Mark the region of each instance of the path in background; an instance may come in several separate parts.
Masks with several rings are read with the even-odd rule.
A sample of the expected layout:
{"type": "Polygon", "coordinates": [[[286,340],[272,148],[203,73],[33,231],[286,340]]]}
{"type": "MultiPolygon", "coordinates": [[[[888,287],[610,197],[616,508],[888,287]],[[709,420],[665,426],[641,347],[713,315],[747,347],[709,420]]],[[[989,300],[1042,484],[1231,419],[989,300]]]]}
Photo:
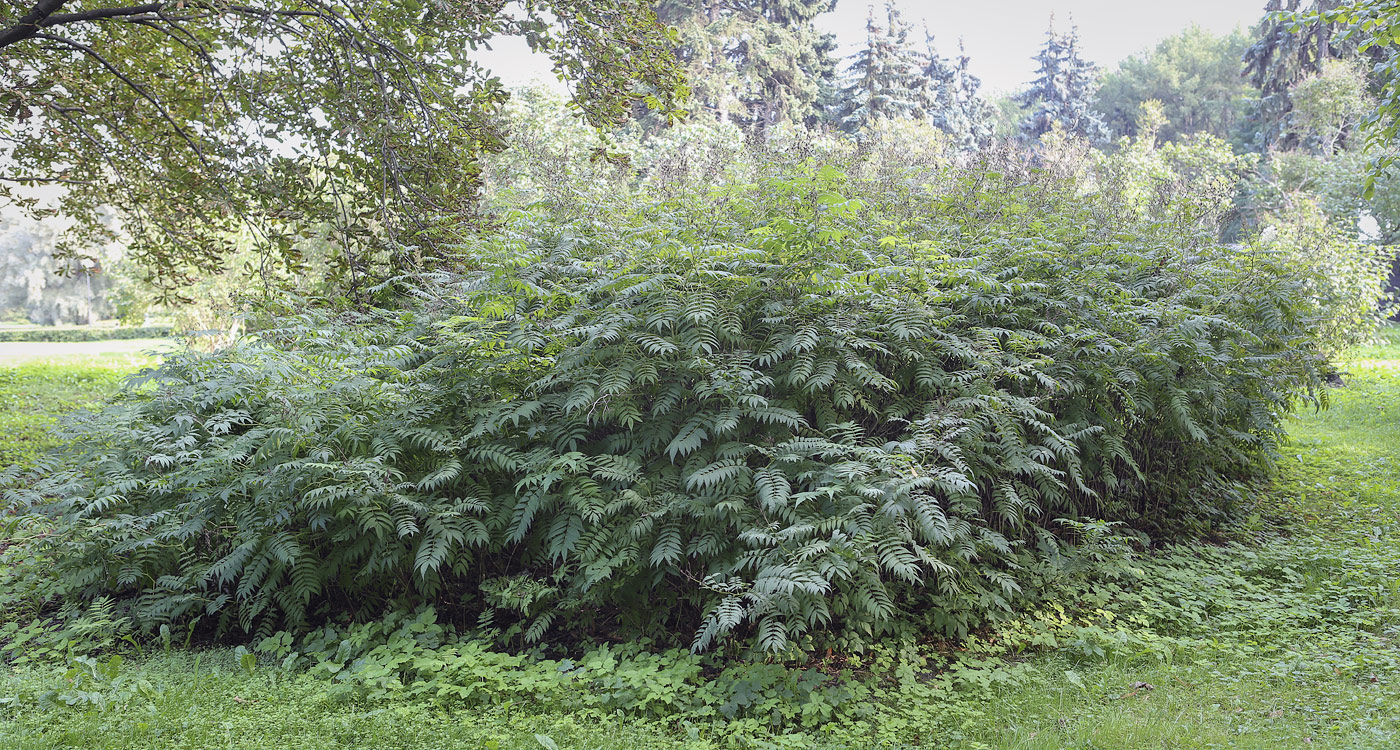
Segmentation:
{"type": "Polygon", "coordinates": [[[177,343],[170,339],[129,339],[85,342],[0,342],[0,367],[37,362],[67,363],[82,366],[97,364],[109,367],[128,367],[133,370],[155,362],[146,352],[157,351],[170,351],[177,347],[177,343]]]}

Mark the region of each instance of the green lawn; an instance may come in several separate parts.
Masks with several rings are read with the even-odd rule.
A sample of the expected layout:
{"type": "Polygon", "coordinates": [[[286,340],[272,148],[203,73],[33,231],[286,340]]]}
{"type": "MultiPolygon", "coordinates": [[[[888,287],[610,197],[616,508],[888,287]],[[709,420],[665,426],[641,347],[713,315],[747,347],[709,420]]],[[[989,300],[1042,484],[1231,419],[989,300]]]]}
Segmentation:
{"type": "Polygon", "coordinates": [[[32,459],[37,452],[52,444],[58,415],[97,405],[104,396],[117,390],[124,377],[158,361],[151,353],[171,350],[176,344],[169,339],[135,339],[88,342],[0,342],[0,467],[32,459]]]}
{"type": "MultiPolygon", "coordinates": [[[[0,677],[0,747],[170,748],[365,747],[408,748],[934,747],[1057,748],[1400,748],[1400,329],[1392,328],[1382,345],[1365,348],[1346,364],[1348,386],[1330,391],[1331,408],[1292,419],[1280,479],[1257,499],[1257,513],[1210,544],[1179,546],[1109,561],[1112,574],[1067,593],[1064,610],[1048,606],[973,642],[936,689],[915,697],[888,683],[822,729],[799,734],[683,717],[639,718],[634,714],[573,711],[531,700],[468,706],[396,699],[331,696],[326,682],[300,670],[284,671],[270,658],[243,670],[231,650],[133,652],[115,680],[48,665],[13,667],[0,677]]],[[[0,420],[10,420],[7,434],[33,415],[60,411],[114,385],[117,368],[70,365],[23,365],[0,375],[0,420]]]]}

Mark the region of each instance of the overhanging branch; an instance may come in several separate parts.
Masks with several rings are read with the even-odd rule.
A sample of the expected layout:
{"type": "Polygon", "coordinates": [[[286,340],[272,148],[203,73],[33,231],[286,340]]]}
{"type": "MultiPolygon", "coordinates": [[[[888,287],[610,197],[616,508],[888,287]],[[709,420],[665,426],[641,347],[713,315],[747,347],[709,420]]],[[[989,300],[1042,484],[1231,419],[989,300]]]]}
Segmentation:
{"type": "Polygon", "coordinates": [[[15,25],[0,32],[0,49],[29,38],[38,33],[42,27],[43,23],[65,4],[67,0],[39,0],[32,10],[20,18],[15,25]]]}
{"type": "Polygon", "coordinates": [[[185,142],[204,166],[208,167],[209,163],[200,147],[186,131],[170,114],[160,100],[144,87],[125,74],[112,63],[91,47],[71,39],[45,33],[39,33],[32,36],[67,46],[83,53],[96,61],[152,105],[160,116],[185,142]]]}
{"type": "Polygon", "coordinates": [[[44,27],[95,20],[118,18],[129,16],[158,13],[166,2],[153,2],[138,6],[96,9],[64,14],[54,14],[43,21],[40,25],[44,27]]]}

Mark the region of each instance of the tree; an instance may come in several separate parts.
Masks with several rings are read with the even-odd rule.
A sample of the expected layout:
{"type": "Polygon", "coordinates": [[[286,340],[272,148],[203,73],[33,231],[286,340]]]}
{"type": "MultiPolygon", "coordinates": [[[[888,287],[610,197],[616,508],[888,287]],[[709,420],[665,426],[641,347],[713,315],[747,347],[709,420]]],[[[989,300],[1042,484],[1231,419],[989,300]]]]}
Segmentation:
{"type": "Polygon", "coordinates": [[[1250,41],[1241,30],[1217,37],[1199,26],[1193,25],[1180,33],[1163,40],[1151,51],[1125,59],[1116,71],[1106,75],[1096,97],[1095,110],[1101,115],[1114,138],[1137,135],[1140,129],[1136,118],[1145,102],[1155,100],[1161,103],[1166,121],[1160,132],[1160,138],[1173,142],[1189,134],[1208,133],[1223,139],[1229,139],[1252,105],[1253,91],[1243,78],[1241,58],[1250,41]]]}
{"type": "Polygon", "coordinates": [[[835,77],[834,35],[820,33],[812,23],[817,16],[832,9],[836,0],[665,0],[657,5],[658,18],[679,28],[681,43],[677,51],[701,111],[751,130],[762,130],[784,121],[813,124],[820,118],[821,106],[835,77]]]}
{"type": "Polygon", "coordinates": [[[954,68],[954,95],[952,112],[946,129],[962,141],[965,147],[975,147],[987,143],[993,136],[994,122],[991,107],[980,94],[981,79],[970,72],[970,57],[966,53],[964,46],[960,39],[958,56],[954,68]]]}
{"type": "Polygon", "coordinates": [[[71,256],[114,235],[101,220],[105,206],[117,210],[130,250],[171,294],[196,273],[218,270],[237,229],[251,230],[267,251],[294,265],[297,237],[327,225],[344,254],[341,272],[363,290],[372,267],[411,268],[442,254],[471,220],[479,185],[479,157],[509,143],[492,119],[507,96],[496,79],[472,60],[472,50],[500,35],[518,35],[553,58],[557,73],[573,83],[573,104],[598,127],[621,120],[637,97],[669,112],[685,89],[671,54],[672,40],[642,0],[529,0],[516,18],[497,0],[374,2],[367,0],[183,0],[122,6],[78,0],[0,0],[0,137],[7,161],[0,196],[39,216],[50,210],[18,185],[57,184],[65,189],[55,209],[75,220],[61,248],[71,256]]]}
{"type": "Polygon", "coordinates": [[[923,110],[931,124],[949,134],[959,146],[965,149],[973,149],[991,139],[993,125],[989,107],[979,94],[981,80],[969,72],[970,59],[960,41],[958,58],[954,59],[945,58],[938,53],[932,34],[925,28],[925,50],[922,54],[922,72],[923,110]]]}
{"type": "Polygon", "coordinates": [[[100,257],[100,264],[86,258],[87,268],[79,261],[68,261],[79,268],[65,274],[55,273],[57,266],[52,254],[57,222],[38,222],[23,216],[0,215],[0,319],[16,318],[43,325],[88,323],[103,317],[110,317],[113,310],[110,298],[114,266],[120,265],[120,248],[110,246],[94,249],[93,255],[100,257]]]}
{"type": "Polygon", "coordinates": [[[1372,35],[1364,21],[1371,17],[1359,8],[1366,6],[1373,10],[1393,4],[1390,0],[1345,4],[1340,0],[1316,0],[1304,11],[1302,0],[1270,0],[1266,8],[1266,15],[1255,31],[1256,41],[1244,53],[1245,70],[1250,82],[1260,90],[1259,104],[1250,119],[1256,131],[1255,143],[1261,150],[1283,140],[1285,148],[1291,148],[1289,122],[1293,106],[1290,91],[1299,80],[1321,72],[1326,61],[1364,55],[1371,66],[1382,65],[1386,57],[1381,48],[1370,43],[1372,35]],[[1359,9],[1354,14],[1347,7],[1359,9]]]}
{"type": "Polygon", "coordinates": [[[1037,78],[1016,99],[1022,106],[1030,108],[1031,112],[1021,124],[1022,138],[1036,139],[1058,126],[1066,132],[1096,141],[1105,140],[1108,136],[1107,128],[1092,108],[1093,97],[1098,84],[1099,68],[1080,54],[1078,29],[1073,25],[1068,33],[1059,34],[1055,31],[1052,17],[1045,44],[1034,58],[1038,63],[1037,78]]]}
{"type": "MultiPolygon", "coordinates": [[[[1364,180],[1362,196],[1371,202],[1377,217],[1383,220],[1388,213],[1400,214],[1400,208],[1395,207],[1396,162],[1400,159],[1397,143],[1400,139],[1400,0],[1318,0],[1308,12],[1298,11],[1298,0],[1290,0],[1289,13],[1279,13],[1277,21],[1284,24],[1299,37],[1283,41],[1283,46],[1291,44],[1302,50],[1327,44],[1320,51],[1329,52],[1338,48],[1351,49],[1364,60],[1371,73],[1371,89],[1379,101],[1364,122],[1369,135],[1370,165],[1364,180]]],[[[1391,293],[1400,296],[1400,254],[1392,260],[1391,293]]],[[[1385,239],[1393,243],[1400,234],[1399,221],[1390,228],[1380,227],[1385,239]]],[[[1318,63],[1311,72],[1316,73],[1322,66],[1318,63]]],[[[1270,5],[1271,10],[1278,10],[1276,1],[1270,5]]]]}
{"type": "MultiPolygon", "coordinates": [[[[1400,138],[1400,0],[1353,0],[1339,3],[1334,0],[1323,7],[1321,2],[1308,13],[1294,13],[1293,21],[1304,28],[1312,26],[1341,27],[1340,41],[1364,57],[1372,71],[1373,93],[1378,97],[1378,103],[1366,121],[1372,147],[1381,154],[1376,160],[1368,186],[1368,193],[1374,193],[1374,178],[1396,161],[1396,145],[1400,138]]],[[[1397,261],[1397,274],[1400,274],[1400,261],[1397,261]]]]}
{"type": "Polygon", "coordinates": [[[866,45],[852,56],[835,119],[838,126],[848,132],[856,132],[877,119],[896,118],[917,119],[923,117],[928,91],[920,60],[909,44],[910,25],[904,22],[894,2],[887,2],[885,8],[885,25],[879,25],[873,6],[868,17],[866,45]]]}

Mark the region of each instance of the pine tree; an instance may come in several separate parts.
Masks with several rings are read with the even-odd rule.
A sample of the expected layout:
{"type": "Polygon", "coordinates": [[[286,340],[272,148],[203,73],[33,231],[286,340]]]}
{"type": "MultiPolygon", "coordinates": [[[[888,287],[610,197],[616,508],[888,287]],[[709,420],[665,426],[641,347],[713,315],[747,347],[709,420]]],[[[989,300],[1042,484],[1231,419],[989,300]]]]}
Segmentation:
{"type": "Polygon", "coordinates": [[[1054,29],[1052,17],[1045,44],[1035,58],[1039,64],[1037,76],[1028,89],[1017,97],[1019,104],[1032,108],[1032,112],[1021,124],[1022,137],[1028,139],[1038,138],[1058,126],[1066,132],[1096,141],[1105,140],[1108,135],[1107,127],[1091,107],[1099,78],[1099,67],[1081,56],[1077,26],[1065,34],[1058,34],[1054,29]]]}
{"type": "Polygon", "coordinates": [[[909,46],[910,26],[903,21],[898,10],[891,1],[885,7],[885,25],[879,25],[873,6],[868,17],[866,45],[854,55],[847,71],[847,84],[841,89],[841,99],[835,117],[836,124],[847,132],[856,132],[876,120],[899,118],[917,119],[924,116],[930,94],[919,57],[909,46]]]}
{"type": "Polygon", "coordinates": [[[665,0],[657,5],[659,19],[680,29],[681,47],[676,51],[686,68],[697,110],[723,122],[734,122],[747,129],[761,130],[783,121],[813,124],[821,117],[823,103],[829,99],[836,72],[834,35],[818,33],[812,20],[833,7],[835,0],[665,0]]]}

